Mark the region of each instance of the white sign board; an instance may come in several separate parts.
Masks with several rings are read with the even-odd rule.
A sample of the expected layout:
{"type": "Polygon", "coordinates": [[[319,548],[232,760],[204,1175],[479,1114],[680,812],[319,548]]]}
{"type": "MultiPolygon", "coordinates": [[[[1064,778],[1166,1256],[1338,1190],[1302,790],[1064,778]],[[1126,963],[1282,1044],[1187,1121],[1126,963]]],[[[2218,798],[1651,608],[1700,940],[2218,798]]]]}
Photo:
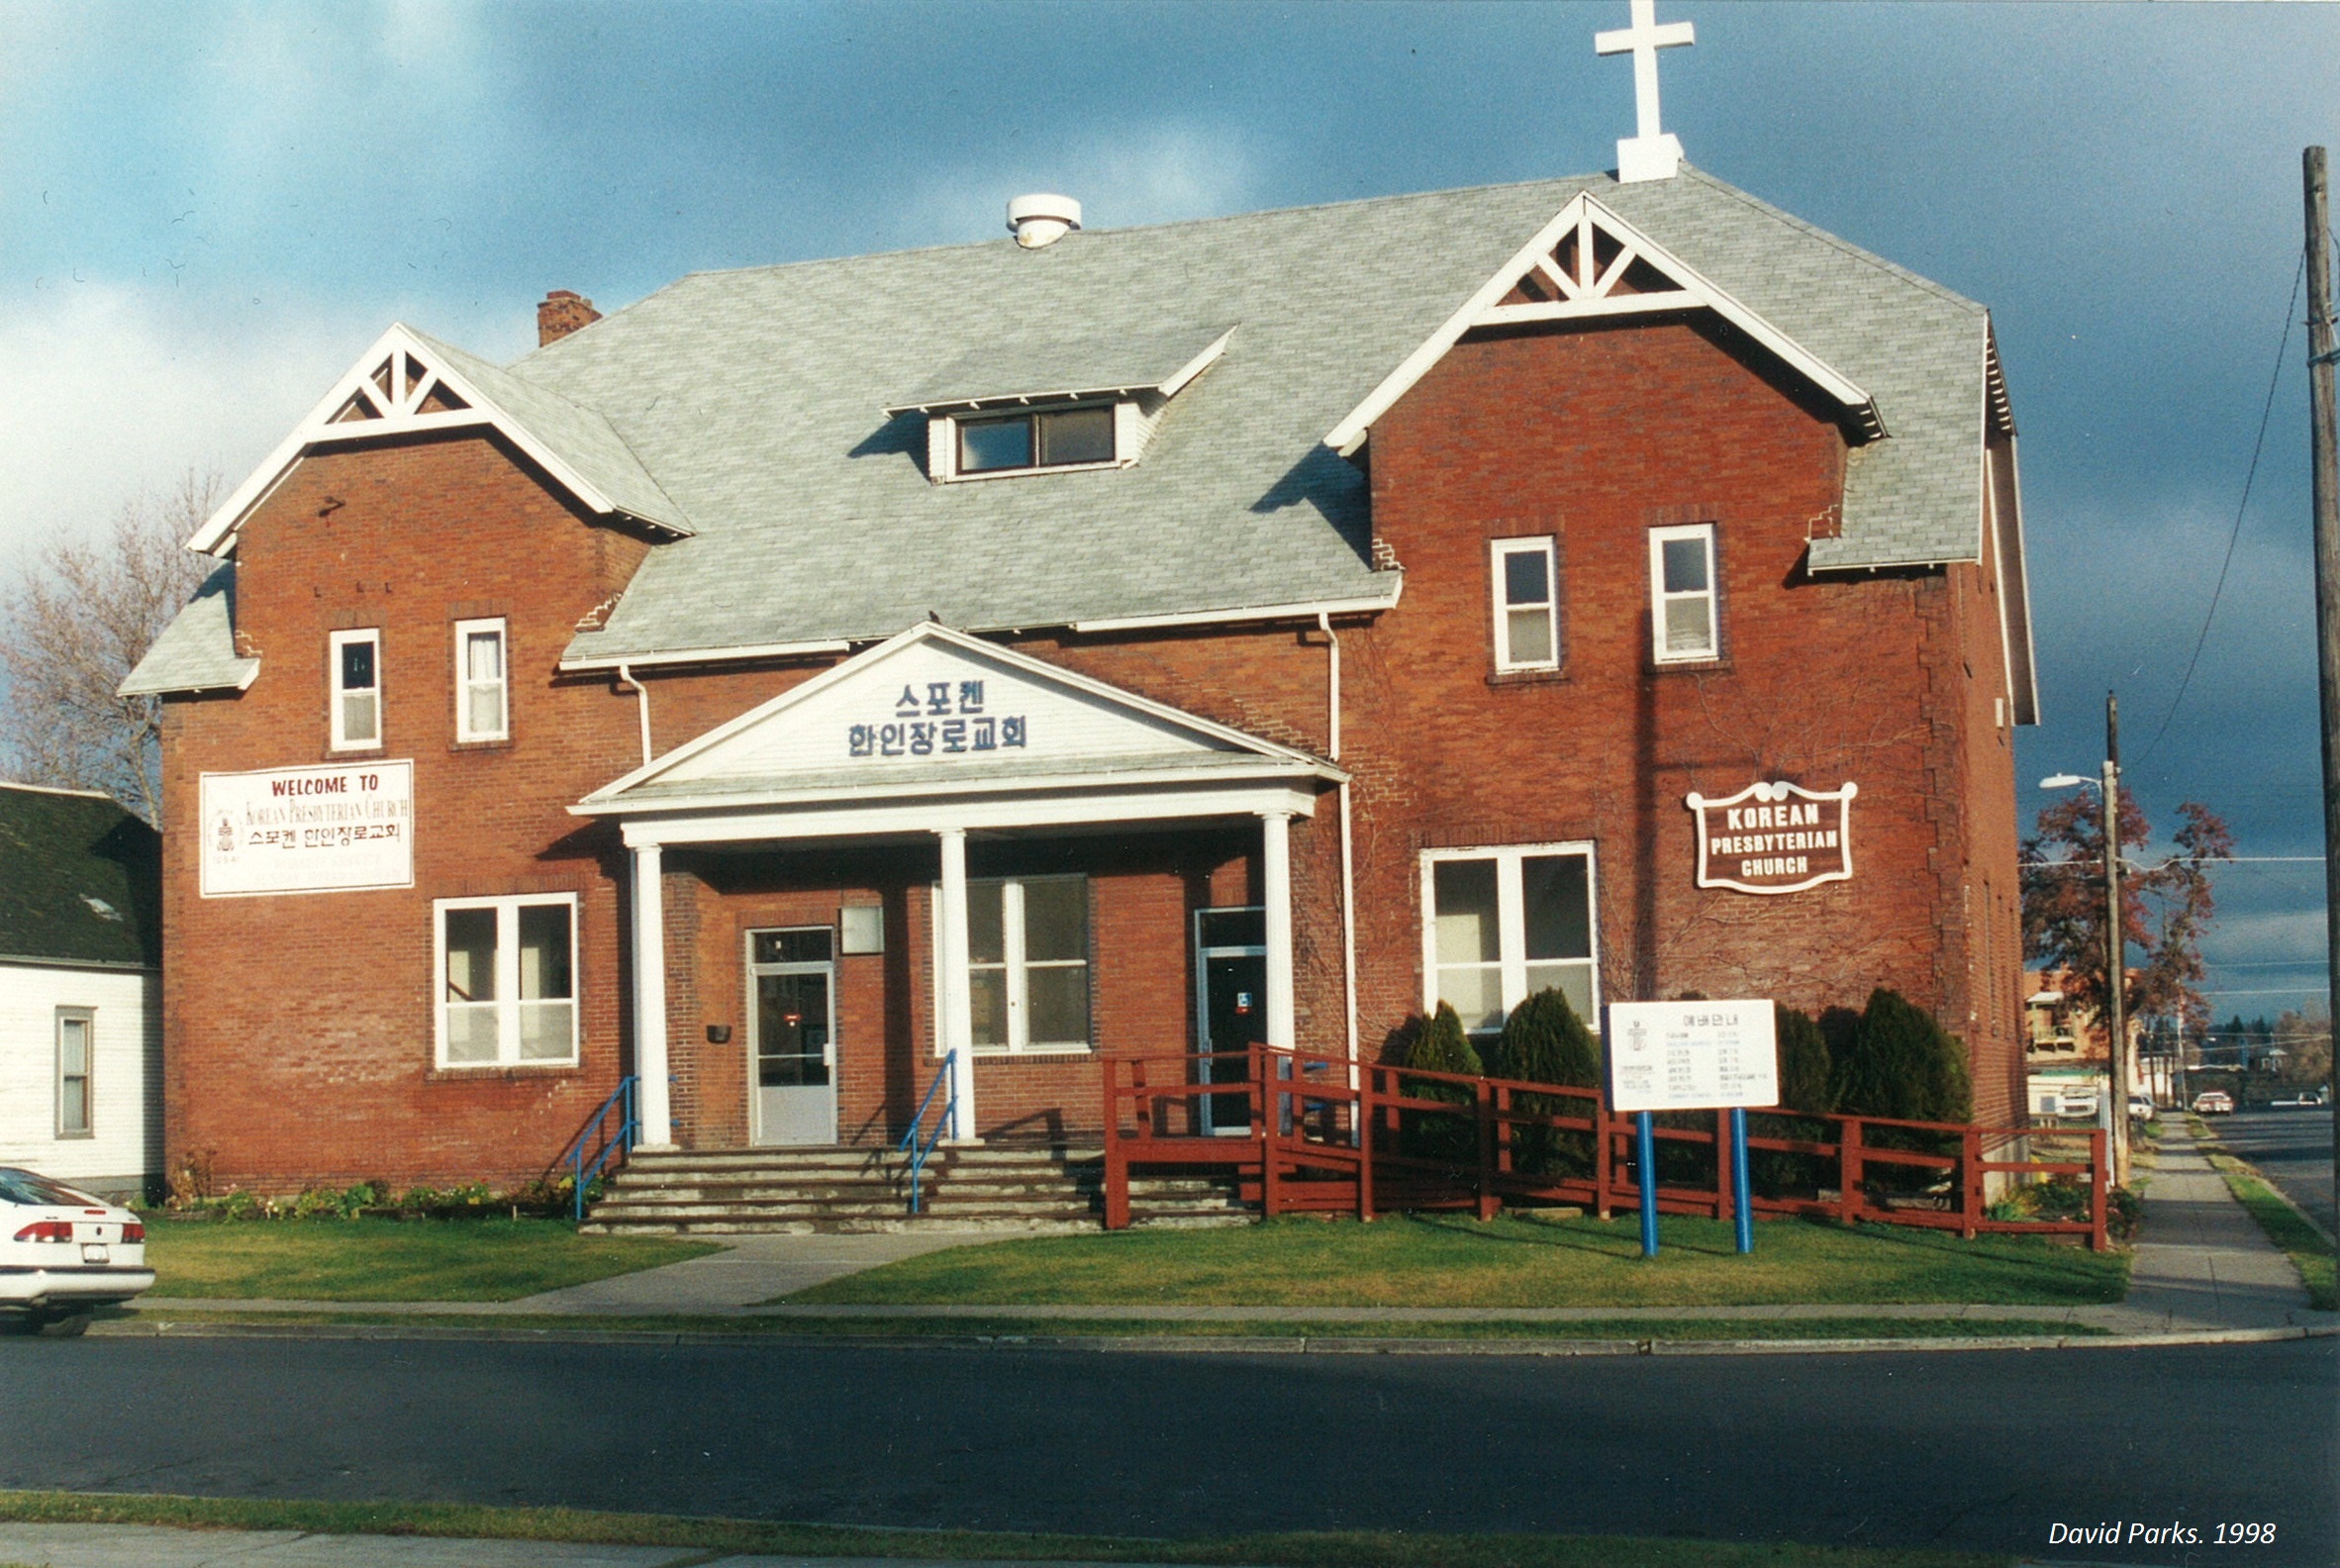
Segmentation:
{"type": "Polygon", "coordinates": [[[1779,1100],[1775,1012],[1771,999],[1610,1004],[1604,1047],[1608,1059],[1612,1111],[1624,1112],[1777,1106],[1779,1100]]]}
{"type": "Polygon", "coordinates": [[[412,762],[401,760],[235,773],[206,773],[201,776],[200,892],[207,898],[412,887],[413,883],[412,762]]]}

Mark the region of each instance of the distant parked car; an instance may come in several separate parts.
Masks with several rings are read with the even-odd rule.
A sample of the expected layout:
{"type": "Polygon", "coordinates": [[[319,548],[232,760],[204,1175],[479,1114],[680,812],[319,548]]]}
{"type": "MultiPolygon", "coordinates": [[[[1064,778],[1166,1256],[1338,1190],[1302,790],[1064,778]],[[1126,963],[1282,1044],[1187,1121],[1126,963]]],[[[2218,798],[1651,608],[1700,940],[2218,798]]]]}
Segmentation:
{"type": "Polygon", "coordinates": [[[37,1330],[55,1323],[69,1329],[96,1308],[126,1302],[151,1288],[156,1277],[144,1261],[145,1225],[133,1212],[27,1170],[0,1166],[0,1326],[37,1330]]]}
{"type": "Polygon", "coordinates": [[[2193,1108],[2195,1113],[2201,1115],[2229,1115],[2235,1111],[2235,1102],[2228,1093],[2218,1090],[2208,1090],[2195,1095],[2193,1108]]]}
{"type": "Polygon", "coordinates": [[[2327,1091],[2319,1088],[2302,1092],[2291,1097],[2271,1101],[2271,1107],[2275,1109],[2305,1109],[2321,1107],[2329,1103],[2327,1091]]]}
{"type": "Polygon", "coordinates": [[[2128,1103],[2128,1114],[2133,1120],[2152,1121],[2158,1114],[2158,1108],[2151,1096],[2142,1094],[2131,1094],[2128,1103]]]}

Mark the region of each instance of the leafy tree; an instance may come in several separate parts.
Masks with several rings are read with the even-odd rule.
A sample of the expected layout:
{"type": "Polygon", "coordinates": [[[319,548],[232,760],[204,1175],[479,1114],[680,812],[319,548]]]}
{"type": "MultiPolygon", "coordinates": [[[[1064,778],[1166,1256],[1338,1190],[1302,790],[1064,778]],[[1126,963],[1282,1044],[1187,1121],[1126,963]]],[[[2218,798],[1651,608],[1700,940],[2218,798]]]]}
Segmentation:
{"type": "Polygon", "coordinates": [[[1972,1091],[1963,1046],[1932,1018],[1891,989],[1880,988],[1872,992],[1844,1059],[1838,1063],[1831,1088],[1839,1112],[1851,1115],[1937,1122],[1966,1122],[1972,1117],[1972,1091]]]}
{"type": "MultiPolygon", "coordinates": [[[[2198,945],[2216,908],[2208,874],[2211,864],[2232,858],[2232,835],[2221,818],[2196,802],[2180,803],[2173,854],[2152,866],[2137,866],[2132,852],[2151,842],[2151,824],[2126,788],[2119,795],[2126,1014],[2131,1018],[2167,1016],[2197,1031],[2208,1020],[2199,986],[2205,972],[2198,945]]],[[[2026,959],[2063,974],[2062,989],[2085,1017],[2101,1020],[2109,1013],[2105,958],[2102,809],[2099,791],[2083,789],[2041,811],[2034,833],[2023,842],[2022,920],[2026,959]]]]}
{"type": "Polygon", "coordinates": [[[1835,1109],[1831,1088],[1832,1064],[1828,1044],[1820,1026],[1805,1013],[1775,1004],[1782,1109],[1821,1116],[1835,1109]]]}
{"type": "Polygon", "coordinates": [[[159,698],[116,696],[118,686],[217,563],[184,549],[184,541],[210,516],[219,487],[218,476],[189,472],[167,496],[142,495],[125,504],[104,543],[59,542],[36,551],[0,592],[0,771],[25,783],[103,790],[153,825],[160,827],[159,698]]]}

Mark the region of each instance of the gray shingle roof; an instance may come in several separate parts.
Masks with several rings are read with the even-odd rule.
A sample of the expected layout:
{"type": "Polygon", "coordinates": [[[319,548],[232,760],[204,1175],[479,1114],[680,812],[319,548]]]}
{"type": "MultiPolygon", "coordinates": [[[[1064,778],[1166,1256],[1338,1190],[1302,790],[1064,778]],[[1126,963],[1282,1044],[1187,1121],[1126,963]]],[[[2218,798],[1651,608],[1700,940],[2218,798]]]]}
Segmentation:
{"type": "Polygon", "coordinates": [[[244,688],[257,673],[259,660],[237,656],[234,636],[236,565],[231,560],[215,568],[121,684],[118,691],[125,696],[244,688]]]}
{"type": "MultiPolygon", "coordinates": [[[[1889,436],[1852,451],[1840,537],[1812,541],[1813,568],[1844,569],[1976,558],[1980,548],[1988,314],[1983,308],[1687,166],[1676,179],[1624,185],[1597,176],[1411,195],[1128,230],[1076,233],[1038,251],[993,243],[692,275],[501,370],[448,348],[456,368],[636,513],[695,531],[653,549],[605,625],[571,641],[573,661],[881,638],[930,615],[976,631],[1324,603],[1391,603],[1399,574],[1372,570],[1365,475],[1321,441],[1576,194],[1587,191],[1875,398],[1889,436]],[[925,416],[883,411],[935,399],[1143,384],[1238,323],[1219,361],[1170,403],[1136,466],[935,485],[925,475],[925,416]]],[[[233,683],[225,615],[207,611],[200,627],[168,635],[133,679],[233,683]]]]}
{"type": "Polygon", "coordinates": [[[160,864],[158,834],[109,797],[0,783],[0,957],[125,967],[154,967],[160,960],[160,864]]]}

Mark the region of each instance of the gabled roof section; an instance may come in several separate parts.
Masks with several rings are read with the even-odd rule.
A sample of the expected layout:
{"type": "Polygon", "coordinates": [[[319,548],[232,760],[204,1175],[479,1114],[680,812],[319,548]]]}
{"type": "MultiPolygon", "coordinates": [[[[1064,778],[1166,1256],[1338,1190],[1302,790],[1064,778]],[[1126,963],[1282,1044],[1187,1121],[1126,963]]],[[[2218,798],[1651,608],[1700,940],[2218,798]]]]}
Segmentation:
{"type": "Polygon", "coordinates": [[[117,968],[153,968],[160,962],[160,866],[158,834],[143,821],[103,794],[0,782],[0,960],[117,968]]]}
{"type": "Polygon", "coordinates": [[[128,697],[248,688],[259,673],[260,659],[239,655],[235,638],[236,563],[227,560],[216,567],[120,685],[117,694],[128,697]]]}
{"type": "Polygon", "coordinates": [[[1174,395],[1223,353],[1233,327],[1169,326],[1149,332],[1109,336],[1071,336],[1014,340],[977,347],[884,411],[890,416],[911,412],[935,412],[1088,397],[1152,393],[1166,399],[1174,395]]]}
{"type": "Polygon", "coordinates": [[[1850,423],[1870,440],[1887,434],[1875,401],[1866,390],[1646,235],[1587,191],[1578,194],[1324,438],[1325,444],[1347,456],[1363,443],[1371,426],[1473,329],[1595,320],[1663,312],[1710,310],[1751,339],[1843,408],[1850,423]]]}
{"type": "Polygon", "coordinates": [[[935,623],[923,622],[595,791],[571,811],[591,815],[1003,791],[1036,792],[1206,780],[1343,778],[1342,770],[1303,750],[1270,741],[935,623]]]}
{"type": "Polygon", "coordinates": [[[680,538],[693,533],[687,519],[601,413],[395,323],[337,383],[272,454],[234,492],[188,542],[193,549],[229,554],[242,525],[307,451],[345,442],[424,433],[493,429],[521,449],[577,502],[596,514],[625,517],[680,538]]]}

